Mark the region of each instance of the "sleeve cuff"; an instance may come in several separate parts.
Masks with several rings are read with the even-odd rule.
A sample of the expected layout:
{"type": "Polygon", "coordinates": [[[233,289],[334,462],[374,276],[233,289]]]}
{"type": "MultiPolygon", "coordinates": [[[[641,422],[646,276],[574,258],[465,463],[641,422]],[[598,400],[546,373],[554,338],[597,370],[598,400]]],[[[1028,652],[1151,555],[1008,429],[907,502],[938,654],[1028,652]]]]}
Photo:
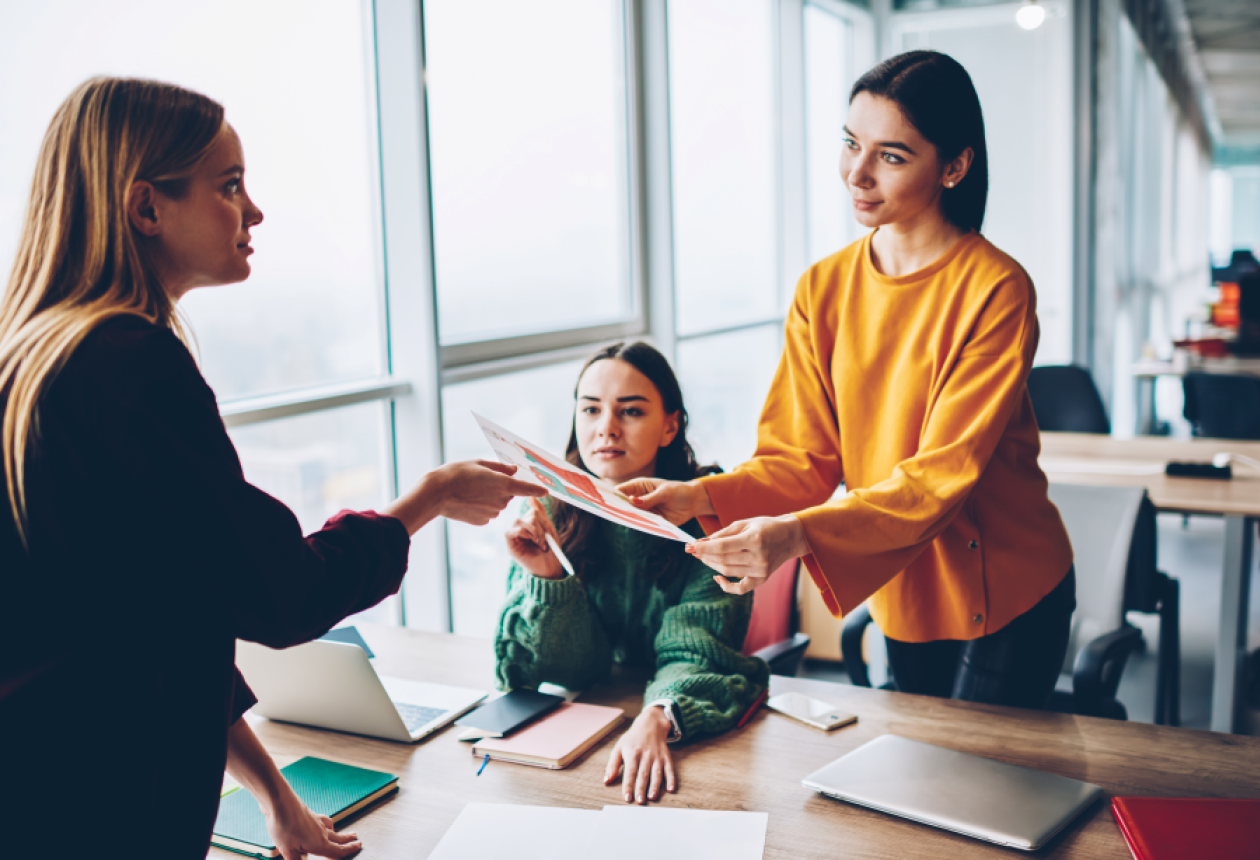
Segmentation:
{"type": "Polygon", "coordinates": [[[528,598],[538,603],[546,605],[560,605],[578,598],[583,592],[581,583],[576,577],[567,575],[560,579],[545,579],[534,575],[526,570],[521,570],[524,577],[523,585],[525,593],[528,598]]]}
{"type": "Polygon", "coordinates": [[[239,670],[234,667],[233,695],[231,724],[235,724],[245,713],[257,703],[257,698],[247,683],[239,670]]]}
{"type": "Polygon", "coordinates": [[[681,740],[683,736],[682,728],[675,701],[669,698],[661,698],[648,703],[645,708],[661,706],[671,725],[670,734],[665,741],[670,744],[675,743],[681,740]]]}

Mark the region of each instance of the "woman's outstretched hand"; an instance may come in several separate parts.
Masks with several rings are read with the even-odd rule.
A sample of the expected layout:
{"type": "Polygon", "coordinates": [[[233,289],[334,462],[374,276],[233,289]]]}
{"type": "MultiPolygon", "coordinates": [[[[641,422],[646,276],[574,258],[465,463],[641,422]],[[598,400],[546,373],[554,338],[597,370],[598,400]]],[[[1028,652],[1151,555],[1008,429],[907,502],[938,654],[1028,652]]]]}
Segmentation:
{"type": "Polygon", "coordinates": [[[617,490],[628,497],[633,504],[640,509],[652,511],[675,525],[681,525],[699,516],[715,516],[708,493],[698,481],[680,482],[656,478],[639,478],[618,485],[617,490]]]}
{"type": "Polygon", "coordinates": [[[711,535],[686,546],[685,550],[722,575],[713,577],[723,591],[732,594],[745,594],[765,582],[767,577],[787,561],[809,554],[810,550],[800,520],[790,514],[779,517],[760,517],[739,521],[711,535]],[[739,582],[731,582],[724,577],[738,578],[739,582]]]}
{"type": "Polygon", "coordinates": [[[384,514],[395,517],[413,534],[437,516],[475,525],[484,525],[499,515],[515,496],[537,497],[547,495],[547,491],[538,485],[513,478],[518,467],[488,460],[448,463],[425,475],[413,489],[383,510],[384,514]]]}
{"type": "Polygon", "coordinates": [[[667,742],[672,725],[660,705],[644,709],[618,741],[611,754],[605,774],[604,785],[611,785],[624,770],[622,783],[624,801],[645,804],[650,800],[660,800],[662,790],[675,793],[677,785],[672,759],[667,742]]]}
{"type": "Polygon", "coordinates": [[[529,499],[529,509],[507,531],[505,535],[510,555],[523,567],[535,576],[545,579],[561,579],[566,575],[560,561],[547,544],[546,537],[549,533],[559,545],[559,537],[542,503],[537,499],[529,499]]]}

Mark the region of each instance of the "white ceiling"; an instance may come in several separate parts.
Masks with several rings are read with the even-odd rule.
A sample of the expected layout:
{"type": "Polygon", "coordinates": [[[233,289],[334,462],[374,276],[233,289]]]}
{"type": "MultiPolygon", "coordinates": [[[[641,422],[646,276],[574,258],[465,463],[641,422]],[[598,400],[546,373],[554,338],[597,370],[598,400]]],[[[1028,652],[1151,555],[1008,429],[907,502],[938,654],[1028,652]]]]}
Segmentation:
{"type": "Polygon", "coordinates": [[[1202,61],[1224,137],[1223,144],[1234,146],[1260,146],[1260,0],[1184,0],[1197,50],[1202,61]]]}

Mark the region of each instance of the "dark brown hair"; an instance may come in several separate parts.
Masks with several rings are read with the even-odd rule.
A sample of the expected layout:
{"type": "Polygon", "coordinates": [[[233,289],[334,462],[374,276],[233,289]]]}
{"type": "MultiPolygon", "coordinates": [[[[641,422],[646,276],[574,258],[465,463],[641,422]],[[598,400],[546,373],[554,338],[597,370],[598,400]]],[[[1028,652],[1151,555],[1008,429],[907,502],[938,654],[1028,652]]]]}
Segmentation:
{"type": "MultiPolygon", "coordinates": [[[[619,342],[601,349],[585,362],[574,388],[575,403],[581,379],[591,366],[602,360],[619,360],[628,363],[650,380],[661,396],[666,414],[678,413],[678,431],[670,444],[661,448],[657,455],[655,477],[678,481],[685,481],[722,471],[715,465],[700,466],[686,437],[688,418],[678,380],[667,359],[658,350],[644,342],[619,342]]],[[[561,503],[553,507],[551,515],[565,553],[573,563],[578,577],[585,580],[584,561],[597,517],[575,506],[561,503]]],[[[684,556],[676,542],[661,538],[647,565],[648,578],[659,583],[669,582],[684,556]]],[[[574,423],[565,453],[567,462],[585,472],[590,473],[581,459],[574,423]]]]}
{"type": "Polygon", "coordinates": [[[944,190],[940,205],[945,218],[961,229],[979,231],[984,220],[988,187],[987,151],[982,110],[972,80],[962,65],[946,54],[927,50],[915,50],[889,58],[862,75],[851,89],[850,104],[862,91],[896,103],[906,118],[936,149],[942,163],[949,163],[970,147],[974,158],[966,175],[956,186],[944,190]]]}

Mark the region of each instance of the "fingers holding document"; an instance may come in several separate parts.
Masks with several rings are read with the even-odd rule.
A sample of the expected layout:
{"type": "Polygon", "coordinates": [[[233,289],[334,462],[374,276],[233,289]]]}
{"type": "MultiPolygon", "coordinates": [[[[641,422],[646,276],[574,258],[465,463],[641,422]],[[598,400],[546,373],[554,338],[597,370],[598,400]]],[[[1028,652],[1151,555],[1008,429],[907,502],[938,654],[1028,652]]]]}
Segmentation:
{"type": "Polygon", "coordinates": [[[714,578],[721,589],[729,594],[746,594],[765,582],[772,573],[788,561],[809,554],[809,549],[802,524],[791,514],[779,517],[760,517],[738,521],[708,537],[687,545],[686,551],[720,574],[714,578]],[[733,583],[729,578],[738,579],[733,583]]]}
{"type": "Polygon", "coordinates": [[[699,481],[680,482],[654,478],[639,478],[618,485],[617,490],[627,497],[637,508],[654,512],[674,525],[681,525],[699,516],[713,516],[714,512],[707,492],[699,481]]]}
{"type": "Polygon", "coordinates": [[[499,515],[515,496],[538,497],[547,495],[547,491],[537,484],[516,478],[517,467],[490,460],[451,462],[426,474],[414,488],[382,511],[385,515],[397,517],[412,535],[437,516],[475,525],[484,525],[499,515]]]}

